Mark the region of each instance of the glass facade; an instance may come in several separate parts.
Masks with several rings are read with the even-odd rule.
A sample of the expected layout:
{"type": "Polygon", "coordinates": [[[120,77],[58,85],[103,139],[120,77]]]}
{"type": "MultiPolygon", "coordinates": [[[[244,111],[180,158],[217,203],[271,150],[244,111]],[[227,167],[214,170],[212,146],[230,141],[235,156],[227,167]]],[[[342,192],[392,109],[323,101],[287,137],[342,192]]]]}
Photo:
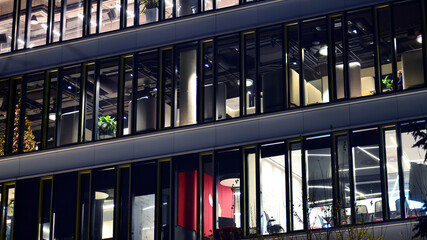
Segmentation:
{"type": "Polygon", "coordinates": [[[214,151],[175,156],[168,159],[141,161],[119,166],[109,166],[97,169],[24,179],[0,184],[2,208],[6,211],[1,223],[3,239],[31,238],[38,235],[40,239],[73,239],[77,233],[80,239],[110,239],[114,236],[128,236],[132,239],[153,239],[158,236],[162,239],[196,239],[202,235],[206,238],[255,234],[266,235],[333,227],[352,223],[381,222],[391,219],[414,218],[424,214],[422,207],[425,199],[427,182],[426,175],[425,150],[416,144],[426,131],[426,121],[423,119],[409,122],[394,123],[360,129],[354,129],[274,142],[269,142],[214,151]],[[30,226],[34,226],[31,231],[19,231],[30,226]]]}

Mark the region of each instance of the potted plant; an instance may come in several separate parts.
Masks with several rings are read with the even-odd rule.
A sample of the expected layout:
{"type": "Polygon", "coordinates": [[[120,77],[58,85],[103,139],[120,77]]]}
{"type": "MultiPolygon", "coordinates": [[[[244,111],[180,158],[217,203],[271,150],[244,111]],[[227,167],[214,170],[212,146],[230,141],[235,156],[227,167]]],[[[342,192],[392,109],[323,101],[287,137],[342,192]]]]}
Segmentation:
{"type": "Polygon", "coordinates": [[[99,138],[104,139],[110,137],[114,137],[116,133],[117,125],[117,121],[113,118],[112,118],[109,115],[105,116],[100,116],[98,119],[99,138]]]}
{"type": "Polygon", "coordinates": [[[158,4],[159,6],[158,0],[141,0],[140,3],[140,5],[142,5],[141,13],[144,13],[146,16],[146,23],[158,21],[157,20],[157,12],[158,4]]]}

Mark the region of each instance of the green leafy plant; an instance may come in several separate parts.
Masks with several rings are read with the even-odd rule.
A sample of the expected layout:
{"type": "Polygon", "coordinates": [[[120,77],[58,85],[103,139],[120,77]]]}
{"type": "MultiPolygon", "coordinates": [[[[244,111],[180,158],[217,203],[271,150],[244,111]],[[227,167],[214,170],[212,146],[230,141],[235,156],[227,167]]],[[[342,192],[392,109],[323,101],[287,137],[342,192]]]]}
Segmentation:
{"type": "Polygon", "coordinates": [[[100,116],[98,119],[98,127],[100,131],[105,133],[113,131],[111,132],[115,133],[116,132],[117,126],[117,121],[113,118],[112,118],[108,115],[106,116],[100,116]]]}
{"type": "Polygon", "coordinates": [[[382,83],[385,85],[386,85],[387,88],[393,91],[393,80],[388,78],[388,74],[386,77],[382,79],[382,83]]]}
{"type": "Polygon", "coordinates": [[[143,5],[143,8],[141,9],[141,13],[145,13],[147,9],[157,8],[159,4],[158,1],[159,0],[141,0],[140,3],[140,5],[143,5]]]}

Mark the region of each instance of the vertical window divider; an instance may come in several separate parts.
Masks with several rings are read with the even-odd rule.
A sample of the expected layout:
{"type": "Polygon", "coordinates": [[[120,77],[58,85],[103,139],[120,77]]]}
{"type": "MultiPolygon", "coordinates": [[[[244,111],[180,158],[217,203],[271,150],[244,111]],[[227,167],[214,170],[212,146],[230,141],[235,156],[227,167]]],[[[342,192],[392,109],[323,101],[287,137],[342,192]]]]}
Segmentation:
{"type": "Polygon", "coordinates": [[[216,164],[215,159],[216,153],[215,151],[212,155],[212,168],[213,186],[213,192],[212,190],[213,196],[212,195],[213,202],[213,212],[212,217],[213,229],[214,238],[216,237],[215,234],[215,229],[217,228],[217,224],[216,220],[217,216],[217,209],[218,193],[217,195],[218,189],[218,180],[216,176],[217,169],[216,168],[216,164]]]}
{"type": "Polygon", "coordinates": [[[243,234],[243,236],[247,236],[249,235],[248,222],[248,210],[249,200],[247,196],[248,182],[247,180],[248,172],[246,153],[247,151],[250,147],[242,147],[241,154],[240,159],[241,157],[241,165],[240,163],[242,176],[241,181],[241,186],[240,190],[241,194],[240,203],[242,207],[241,208],[241,227],[243,234]]]}
{"type": "Polygon", "coordinates": [[[157,160],[159,161],[156,161],[157,168],[157,172],[156,177],[157,175],[157,182],[156,180],[157,185],[155,197],[155,240],[161,240],[161,214],[161,196],[160,198],[162,181],[161,174],[161,164],[162,160],[157,160]]]}
{"type": "Polygon", "coordinates": [[[0,184],[1,199],[1,203],[0,204],[1,208],[0,215],[0,239],[4,239],[5,225],[4,227],[5,217],[5,203],[7,199],[6,196],[6,187],[3,183],[2,187],[0,184]]]}
{"type": "MultiPolygon", "coordinates": [[[[119,29],[123,29],[126,28],[127,24],[127,11],[126,13],[127,7],[127,0],[120,0],[120,6],[121,4],[120,11],[120,24],[119,29]]],[[[136,6],[135,0],[134,3],[136,6]]],[[[136,15],[136,12],[135,13],[136,15]]]]}
{"type": "Polygon", "coordinates": [[[404,174],[402,160],[402,147],[401,130],[399,126],[400,125],[396,125],[396,132],[397,152],[397,156],[398,170],[399,180],[400,196],[400,200],[401,218],[404,219],[406,218],[406,206],[405,208],[406,199],[404,189],[404,174]]]}
{"type": "MultiPolygon", "coordinates": [[[[426,0],[421,0],[421,8],[422,24],[422,47],[423,51],[424,69],[426,69],[427,69],[427,43],[426,39],[427,35],[427,14],[426,10],[427,6],[426,0]]],[[[424,70],[424,88],[427,84],[427,75],[426,70],[424,70]]]]}
{"type": "Polygon", "coordinates": [[[340,209],[338,207],[343,205],[338,203],[339,197],[338,191],[339,187],[338,170],[339,170],[338,165],[338,158],[337,156],[338,150],[336,138],[338,134],[331,132],[331,160],[332,180],[332,189],[333,205],[332,212],[333,222],[334,226],[339,226],[340,224],[339,213],[340,209]]]}
{"type": "MultiPolygon", "coordinates": [[[[213,112],[213,122],[217,121],[218,113],[216,106],[217,104],[217,81],[218,83],[217,76],[217,54],[218,56],[217,51],[218,47],[217,46],[217,37],[214,37],[213,40],[213,64],[212,68],[214,69],[212,71],[213,75],[213,97],[212,101],[214,114],[213,112]]],[[[212,0],[215,7],[216,1],[217,0],[212,0]]],[[[214,223],[215,221],[216,217],[215,219],[214,217],[214,223]]]]}
{"type": "Polygon", "coordinates": [[[87,104],[87,92],[86,94],[87,86],[87,71],[88,67],[86,67],[90,64],[83,64],[81,78],[80,102],[79,104],[80,108],[79,115],[79,125],[78,130],[79,128],[78,139],[78,143],[85,142],[86,136],[86,130],[85,132],[86,124],[86,113],[85,115],[87,104]]]}
{"type": "Polygon", "coordinates": [[[17,35],[19,22],[19,14],[20,4],[20,0],[14,0],[13,14],[12,27],[13,25],[12,30],[11,49],[11,52],[16,50],[17,48],[17,35]]]}
{"type": "Polygon", "coordinates": [[[97,6],[96,19],[96,34],[99,34],[101,32],[102,16],[102,8],[103,0],[98,0],[97,6]]]}
{"type": "Polygon", "coordinates": [[[50,204],[50,210],[49,223],[50,221],[49,228],[50,229],[49,236],[49,240],[52,240],[53,238],[53,187],[54,179],[52,175],[51,180],[52,182],[51,187],[50,204]]]}
{"type": "MultiPolygon", "coordinates": [[[[47,177],[41,177],[40,181],[39,182],[40,186],[39,187],[39,197],[38,216],[38,225],[37,238],[35,238],[41,240],[42,231],[43,227],[42,226],[42,221],[43,201],[45,201],[43,193],[44,191],[44,182],[48,180],[52,180],[51,189],[52,191],[53,181],[53,176],[49,176],[47,177]]],[[[49,205],[50,209],[49,222],[49,239],[52,239],[52,212],[52,197],[53,195],[51,190],[51,195],[49,196],[49,200],[50,204],[49,205]]]]}
{"type": "Polygon", "coordinates": [[[355,176],[354,171],[352,151],[353,151],[352,146],[352,142],[351,144],[353,132],[349,130],[347,141],[348,141],[347,146],[348,157],[349,165],[350,188],[350,193],[351,213],[351,222],[356,224],[356,219],[355,200],[355,176]]]}
{"type": "Polygon", "coordinates": [[[395,92],[398,91],[398,84],[397,71],[398,73],[397,67],[396,46],[395,35],[393,13],[393,4],[389,4],[391,5],[388,5],[388,8],[391,20],[390,27],[391,25],[391,33],[392,37],[391,41],[392,49],[392,69],[393,79],[395,79],[393,82],[393,86],[395,90],[395,92]]]}
{"type": "Polygon", "coordinates": [[[344,86],[344,99],[349,99],[350,97],[350,93],[349,84],[350,86],[349,74],[348,65],[349,67],[348,48],[348,24],[347,15],[345,11],[342,16],[343,26],[343,53],[343,64],[344,82],[343,80],[344,86]]]}
{"type": "Polygon", "coordinates": [[[329,98],[329,102],[333,102],[337,99],[336,95],[337,95],[336,89],[337,89],[334,83],[336,82],[336,75],[334,70],[336,65],[335,52],[334,35],[334,31],[333,16],[328,16],[327,18],[328,38],[328,66],[329,64],[328,71],[328,76],[329,98]]]}
{"type": "Polygon", "coordinates": [[[44,85],[44,89],[42,116],[42,125],[41,132],[42,130],[41,145],[41,149],[46,149],[47,144],[47,140],[49,115],[50,86],[50,75],[51,71],[46,71],[44,74],[45,78],[44,85]]]}
{"type": "Polygon", "coordinates": [[[382,216],[383,220],[388,220],[389,218],[389,212],[388,210],[389,200],[387,192],[388,186],[387,178],[388,178],[387,174],[386,155],[385,149],[386,147],[385,142],[385,137],[384,130],[385,132],[385,127],[379,126],[380,132],[380,146],[379,150],[380,164],[380,177],[382,184],[381,182],[382,202],[382,216]]]}
{"type": "MultiPolygon", "coordinates": [[[[133,26],[137,26],[139,25],[140,11],[139,7],[140,5],[140,0],[134,0],[134,21],[133,19],[134,23],[133,26]]],[[[129,0],[126,0],[126,10],[127,8],[127,1],[129,0]]],[[[127,11],[126,14],[127,16],[127,11]]],[[[160,17],[159,18],[160,20],[160,17]]]]}
{"type": "Polygon", "coordinates": [[[98,140],[97,135],[99,131],[98,129],[97,122],[99,114],[99,102],[100,82],[100,66],[99,61],[96,61],[95,64],[95,77],[94,82],[95,80],[94,89],[94,104],[93,117],[92,130],[93,128],[92,135],[92,141],[98,140]]]}
{"type": "Polygon", "coordinates": [[[244,33],[240,33],[239,36],[239,55],[240,55],[239,59],[240,71],[239,69],[240,81],[240,96],[241,96],[239,100],[239,116],[245,116],[246,114],[246,93],[245,95],[246,87],[246,77],[244,73],[245,71],[244,60],[245,50],[244,37],[244,33]]]}
{"type": "Polygon", "coordinates": [[[202,99],[203,93],[203,55],[201,54],[197,54],[202,52],[202,48],[200,43],[198,42],[197,41],[196,47],[196,83],[197,87],[196,92],[196,124],[199,124],[203,122],[203,103],[202,99]]]}
{"type": "Polygon", "coordinates": [[[60,145],[61,127],[61,123],[60,119],[62,114],[62,88],[63,82],[62,84],[63,76],[63,68],[59,68],[58,79],[57,95],[56,98],[57,99],[56,104],[56,110],[57,108],[55,119],[55,147],[61,146],[60,145]]]}
{"type": "MultiPolygon", "coordinates": [[[[281,36],[283,38],[282,47],[281,57],[282,61],[281,66],[282,64],[283,88],[282,96],[283,100],[283,104],[281,107],[282,111],[288,109],[289,107],[289,83],[287,65],[288,67],[287,60],[287,53],[288,49],[287,40],[287,28],[285,24],[281,24],[282,33],[281,36]]],[[[257,47],[259,41],[259,37],[260,36],[256,35],[256,55],[257,55],[256,59],[259,60],[259,52],[257,47]]],[[[257,76],[256,82],[258,82],[259,71],[258,70],[258,64],[255,64],[256,72],[256,78],[257,76]]],[[[260,107],[257,107],[256,115],[257,113],[258,115],[260,111],[260,107]]],[[[257,94],[257,102],[260,102],[259,97],[257,94]]],[[[258,89],[255,91],[258,92],[258,89]]]]}
{"type": "Polygon", "coordinates": [[[382,91],[381,82],[381,74],[380,67],[379,42],[379,32],[378,19],[377,8],[372,6],[371,11],[372,18],[374,22],[374,29],[373,34],[374,32],[374,56],[375,62],[374,60],[375,76],[375,95],[377,95],[382,91]]]}
{"type": "Polygon", "coordinates": [[[122,171],[125,167],[130,169],[130,164],[125,164],[127,165],[121,165],[117,167],[116,172],[117,170],[116,179],[116,187],[114,191],[115,191],[114,208],[114,214],[113,231],[113,235],[115,239],[120,239],[120,230],[119,232],[120,227],[121,203],[121,181],[122,171]]]}
{"type": "Polygon", "coordinates": [[[37,220],[38,226],[36,239],[40,240],[41,239],[40,236],[42,227],[42,220],[41,222],[42,215],[43,197],[43,193],[44,185],[43,187],[44,180],[42,177],[39,182],[39,190],[38,215],[37,220]]]}
{"type": "MultiPolygon", "coordinates": [[[[137,54],[133,54],[133,67],[132,72],[133,76],[132,81],[132,103],[137,103],[138,82],[138,78],[139,72],[138,70],[139,54],[135,53],[137,54]]],[[[137,108],[137,104],[132,104],[130,109],[128,110],[132,113],[130,118],[131,126],[127,126],[132,130],[129,133],[132,135],[136,133],[137,132],[136,127],[137,126],[136,122],[137,118],[135,112],[136,114],[137,108]]],[[[158,110],[157,113],[159,115],[158,110]]]]}
{"type": "MultiPolygon", "coordinates": [[[[285,102],[285,109],[290,109],[290,90],[289,68],[288,56],[289,52],[288,35],[288,26],[289,25],[285,24],[283,25],[284,31],[283,30],[284,38],[284,47],[283,49],[285,58],[283,60],[284,77],[285,83],[285,93],[284,95],[285,99],[284,104],[285,102]]],[[[289,228],[287,229],[290,229],[290,225],[287,223],[290,221],[286,221],[289,228]]],[[[258,73],[257,71],[257,75],[258,77],[258,73]]]]}
{"type": "Polygon", "coordinates": [[[204,216],[204,177],[203,158],[203,154],[199,154],[198,159],[198,173],[197,190],[198,188],[197,200],[196,205],[197,203],[197,227],[198,231],[197,232],[197,239],[199,240],[203,240],[204,232],[204,220],[203,222],[204,216]]]}
{"type": "MultiPolygon", "coordinates": [[[[118,90],[118,94],[117,115],[117,129],[116,129],[118,138],[123,136],[123,129],[124,123],[123,119],[124,115],[124,98],[125,78],[125,59],[130,56],[123,56],[120,58],[119,67],[119,73],[118,90]]],[[[120,8],[123,9],[123,8],[124,7],[120,8]]]]}
{"type": "Polygon", "coordinates": [[[302,171],[302,190],[303,214],[303,218],[304,230],[308,230],[309,229],[308,222],[308,196],[307,171],[307,163],[305,153],[305,147],[304,147],[306,139],[302,137],[301,138],[301,151],[302,171]]]}
{"type": "Polygon", "coordinates": [[[21,99],[17,101],[20,101],[20,109],[19,124],[18,129],[19,133],[18,142],[18,153],[22,153],[23,151],[23,147],[25,122],[26,113],[25,112],[26,105],[27,81],[27,77],[25,74],[22,78],[22,88],[21,99]]]}
{"type": "Polygon", "coordinates": [[[53,42],[53,29],[52,31],[54,24],[54,13],[55,1],[53,0],[48,0],[48,11],[47,24],[47,28],[46,45],[52,42],[53,42]]]}
{"type": "MultiPolygon", "coordinates": [[[[305,89],[304,78],[304,65],[303,67],[304,60],[303,49],[301,48],[302,32],[302,23],[304,23],[300,20],[297,24],[298,24],[298,45],[299,63],[300,68],[299,81],[299,89],[300,107],[306,106],[305,105],[305,95],[304,87],[305,89]]],[[[307,225],[305,224],[304,224],[305,226],[307,225]]]]}
{"type": "MultiPolygon", "coordinates": [[[[171,101],[171,105],[170,128],[172,128],[176,127],[177,105],[178,105],[177,92],[177,82],[178,76],[177,78],[178,71],[178,67],[176,64],[177,60],[176,62],[177,57],[174,50],[176,46],[173,46],[169,48],[171,50],[172,58],[172,66],[171,70],[172,70],[171,76],[172,78],[172,82],[171,97],[172,97],[171,101]]],[[[166,88],[166,83],[165,82],[165,86],[166,88]]],[[[166,93],[166,89],[165,88],[165,91],[166,93]]]]}
{"type": "Polygon", "coordinates": [[[85,2],[84,0],[84,4],[83,15],[84,15],[83,22],[82,36],[86,36],[90,34],[90,28],[91,10],[91,2],[90,0],[86,0],[85,2]]]}
{"type": "Polygon", "coordinates": [[[66,15],[67,5],[66,7],[67,0],[60,0],[62,1],[61,8],[61,12],[60,29],[59,42],[62,42],[64,39],[65,33],[66,15]]]}
{"type": "MultiPolygon", "coordinates": [[[[5,150],[4,148],[5,155],[8,155],[12,153],[13,142],[12,137],[13,139],[13,132],[14,126],[13,128],[14,123],[15,101],[15,96],[16,84],[14,80],[14,78],[10,78],[9,81],[9,94],[8,99],[9,99],[8,103],[7,122],[6,132],[5,141],[5,150]]],[[[0,239],[2,239],[1,236],[0,234],[0,239]]]]}
{"type": "Polygon", "coordinates": [[[257,144],[255,147],[255,158],[256,178],[256,225],[256,235],[260,235],[261,233],[260,229],[261,223],[261,198],[260,194],[261,190],[260,188],[261,184],[260,177],[260,144],[257,144]]]}
{"type": "Polygon", "coordinates": [[[161,129],[164,128],[164,115],[165,117],[163,106],[164,95],[163,86],[164,86],[163,79],[163,53],[164,49],[160,49],[158,53],[159,55],[159,69],[158,73],[159,79],[157,85],[158,83],[158,97],[157,112],[158,114],[157,129],[161,129]]]}
{"type": "Polygon", "coordinates": [[[30,23],[32,8],[32,0],[26,0],[27,2],[26,10],[25,23],[24,43],[24,49],[28,48],[30,44],[29,45],[30,37],[30,23]]]}
{"type": "Polygon", "coordinates": [[[292,174],[290,160],[290,154],[291,156],[290,149],[290,143],[287,141],[285,141],[285,150],[284,148],[285,154],[285,161],[284,165],[285,169],[285,178],[286,194],[285,198],[286,202],[286,211],[285,215],[286,221],[286,231],[289,232],[293,230],[292,225],[293,218],[292,209],[292,184],[291,180],[292,178],[292,174]]]}

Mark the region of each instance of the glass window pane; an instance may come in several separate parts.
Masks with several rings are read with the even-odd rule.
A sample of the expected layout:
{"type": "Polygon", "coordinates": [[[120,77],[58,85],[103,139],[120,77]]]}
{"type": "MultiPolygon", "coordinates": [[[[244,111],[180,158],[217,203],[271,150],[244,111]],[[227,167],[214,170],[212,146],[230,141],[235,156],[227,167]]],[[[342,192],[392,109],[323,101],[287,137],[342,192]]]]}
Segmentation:
{"type": "Polygon", "coordinates": [[[197,239],[198,223],[197,219],[198,205],[197,197],[198,193],[197,183],[198,181],[198,161],[199,163],[198,155],[194,154],[195,155],[187,155],[173,158],[173,177],[175,180],[175,184],[174,188],[176,192],[176,198],[174,202],[174,206],[177,211],[177,217],[174,224],[175,228],[174,233],[175,239],[197,239]]]}
{"type": "Polygon", "coordinates": [[[12,31],[13,27],[13,16],[14,0],[7,0],[0,5],[0,11],[2,15],[2,19],[0,22],[0,53],[10,52],[11,50],[12,31]]]}
{"type": "Polygon", "coordinates": [[[213,72],[214,59],[213,52],[213,41],[202,42],[203,60],[202,72],[203,88],[203,92],[204,122],[213,121],[215,119],[214,102],[215,101],[214,96],[214,84],[213,86],[214,81],[213,72]]]}
{"type": "Polygon", "coordinates": [[[65,26],[65,35],[62,40],[67,40],[82,37],[83,21],[84,17],[85,17],[83,12],[84,8],[84,0],[65,0],[66,13],[65,26]]]}
{"type": "Polygon", "coordinates": [[[405,123],[401,125],[402,165],[404,173],[403,175],[404,181],[405,201],[404,205],[405,209],[405,216],[410,218],[426,214],[422,209],[423,203],[426,199],[427,191],[427,165],[424,159],[427,151],[419,147],[413,147],[413,145],[422,139],[418,137],[414,141],[414,132],[417,136],[421,133],[426,133],[426,125],[425,120],[413,123],[405,123]]]}
{"type": "Polygon", "coordinates": [[[112,58],[100,61],[99,90],[97,86],[96,91],[98,95],[99,102],[97,103],[99,108],[96,114],[98,123],[97,135],[97,139],[104,139],[114,137],[116,136],[117,124],[117,108],[118,94],[119,72],[119,58],[117,57],[112,58]]]}
{"type": "Polygon", "coordinates": [[[134,0],[127,0],[126,11],[126,18],[127,16],[126,23],[126,27],[130,27],[134,25],[135,12],[134,11],[134,0]]]}
{"type": "Polygon", "coordinates": [[[123,135],[127,135],[131,134],[131,121],[132,101],[134,93],[133,89],[134,73],[134,58],[133,56],[131,57],[127,57],[123,59],[124,65],[124,96],[123,117],[123,135]]]}
{"type": "Polygon", "coordinates": [[[162,111],[163,122],[162,127],[171,127],[172,109],[174,101],[173,84],[173,76],[174,72],[172,51],[171,48],[166,50],[161,50],[161,54],[162,54],[161,58],[162,64],[161,74],[162,88],[162,99],[163,113],[162,111]]]}
{"type": "Polygon", "coordinates": [[[378,21],[378,30],[379,34],[378,39],[378,44],[380,59],[381,82],[381,86],[382,92],[395,91],[393,70],[392,66],[393,42],[391,26],[391,22],[390,9],[389,7],[385,7],[377,9],[378,21]]]}
{"type": "Polygon", "coordinates": [[[256,100],[257,102],[256,95],[257,97],[256,90],[256,78],[257,80],[256,71],[256,50],[255,33],[243,34],[244,42],[244,75],[246,80],[245,83],[245,96],[244,100],[245,106],[245,114],[247,115],[256,114],[256,100]]]}
{"type": "Polygon", "coordinates": [[[98,0],[91,0],[90,5],[91,11],[89,16],[90,27],[89,32],[90,30],[90,34],[95,34],[97,30],[97,25],[98,21],[97,16],[97,12],[98,0]]]}
{"type": "Polygon", "coordinates": [[[113,228],[115,216],[114,212],[115,206],[114,206],[116,187],[116,169],[112,167],[113,168],[109,168],[93,171],[92,174],[92,192],[91,196],[92,200],[91,205],[91,222],[90,239],[109,239],[113,238],[113,228]]]}
{"type": "Polygon", "coordinates": [[[329,102],[328,73],[328,48],[327,23],[325,18],[311,21],[304,22],[302,28],[302,37],[301,44],[303,56],[304,93],[305,95],[304,99],[305,105],[320,103],[325,103],[329,102]]]}
{"type": "Polygon", "coordinates": [[[78,139],[79,113],[80,105],[79,107],[80,97],[81,71],[80,65],[64,68],[62,72],[63,76],[61,80],[61,93],[62,97],[61,110],[60,146],[73,143],[76,143],[78,139]]]}
{"type": "MultiPolygon", "coordinates": [[[[6,152],[5,146],[7,122],[7,116],[9,100],[9,80],[7,79],[2,79],[4,80],[0,80],[0,98],[1,100],[0,109],[0,156],[6,155],[5,154],[5,150],[6,152]]],[[[0,190],[1,192],[1,187],[0,190]]]]}
{"type": "Polygon", "coordinates": [[[203,212],[204,216],[202,220],[203,222],[203,237],[210,239],[213,237],[214,232],[213,227],[214,227],[213,220],[213,158],[212,154],[202,156],[203,168],[203,206],[203,212]]]}
{"type": "Polygon", "coordinates": [[[215,181],[217,194],[216,201],[216,228],[215,232],[216,238],[224,238],[227,236],[238,234],[238,229],[241,228],[241,199],[240,195],[241,191],[241,162],[241,153],[237,148],[232,150],[218,152],[215,156],[215,181]]]}
{"type": "Polygon", "coordinates": [[[120,9],[121,7],[120,0],[104,0],[100,2],[102,2],[101,8],[102,14],[103,12],[101,19],[102,23],[99,24],[100,32],[106,32],[116,30],[120,28],[120,9]]]}
{"type": "Polygon", "coordinates": [[[261,210],[261,235],[282,233],[286,228],[286,208],[287,204],[286,195],[286,183],[285,160],[285,145],[282,141],[277,143],[262,145],[260,152],[260,188],[261,210]]]}
{"type": "Polygon", "coordinates": [[[351,195],[349,161],[348,135],[344,135],[342,136],[336,136],[336,155],[338,162],[338,196],[337,203],[340,208],[336,210],[339,212],[339,224],[342,225],[351,224],[351,195]]]}
{"type": "Polygon", "coordinates": [[[289,92],[289,107],[295,107],[300,106],[300,81],[299,76],[301,72],[300,63],[299,37],[299,29],[298,25],[286,25],[287,47],[286,54],[287,58],[286,60],[288,68],[287,71],[288,76],[289,92]]]}
{"type": "MultiPolygon", "coordinates": [[[[259,91],[260,93],[261,113],[276,111],[284,109],[284,98],[283,61],[282,57],[283,53],[283,32],[281,27],[274,27],[276,28],[262,29],[259,33],[259,75],[260,87],[259,91]]],[[[248,84],[248,79],[246,79],[246,80],[248,84]]]]}
{"type": "Polygon", "coordinates": [[[201,10],[203,11],[208,11],[213,9],[213,1],[215,0],[203,0],[204,5],[204,9],[201,10]]]}
{"type": "Polygon", "coordinates": [[[348,13],[347,17],[348,23],[347,33],[348,43],[348,59],[349,63],[348,67],[349,75],[349,82],[350,96],[351,98],[363,96],[373,95],[376,93],[375,86],[375,69],[374,46],[374,35],[373,37],[374,28],[371,8],[348,13]]]}
{"type": "Polygon", "coordinates": [[[237,5],[239,4],[239,0],[215,0],[216,2],[216,8],[218,9],[227,7],[237,5]]]}
{"type": "Polygon", "coordinates": [[[379,147],[379,132],[377,128],[366,129],[354,131],[352,137],[352,148],[355,183],[356,207],[356,223],[365,223],[369,222],[382,221],[382,208],[380,168],[379,147]]]}
{"type": "Polygon", "coordinates": [[[48,11],[48,2],[46,1],[32,1],[30,21],[29,27],[30,35],[30,42],[27,48],[31,48],[36,46],[45,45],[46,43],[46,36],[48,27],[47,23],[48,11]]]}
{"type": "Polygon", "coordinates": [[[176,96],[175,115],[175,126],[182,126],[196,124],[197,122],[197,53],[197,46],[193,44],[185,46],[178,46],[176,52],[176,67],[177,71],[176,76],[176,90],[177,98],[176,96]]]}
{"type": "MultiPolygon", "coordinates": [[[[17,49],[23,49],[26,43],[25,35],[26,17],[26,13],[27,1],[25,0],[16,1],[19,2],[20,6],[20,10],[18,14],[18,23],[16,27],[17,29],[17,49]]],[[[14,5],[12,4],[11,4],[12,6],[14,5]]]]}
{"type": "MultiPolygon", "coordinates": [[[[174,17],[173,14],[173,9],[174,5],[173,2],[175,1],[171,0],[164,0],[164,19],[169,19],[174,17]]],[[[147,13],[147,23],[148,21],[148,14],[150,14],[151,13],[147,13]]]]}
{"type": "Polygon", "coordinates": [[[76,198],[77,190],[77,173],[65,173],[67,174],[55,175],[53,182],[53,225],[53,236],[52,234],[54,240],[69,240],[76,239],[75,232],[76,223],[77,197],[76,198]]]}
{"type": "Polygon", "coordinates": [[[291,198],[292,204],[292,218],[293,230],[302,230],[304,227],[303,198],[302,187],[303,189],[302,180],[302,160],[301,143],[292,143],[290,146],[290,157],[291,179],[291,185],[292,191],[291,189],[292,200],[291,198]]]}
{"type": "MultiPolygon", "coordinates": [[[[120,179],[119,194],[120,192],[119,200],[120,204],[119,215],[120,213],[119,220],[119,239],[129,239],[128,234],[129,226],[131,223],[129,222],[130,214],[130,167],[119,167],[119,175],[120,179]]],[[[153,181],[151,185],[156,185],[154,184],[153,183],[156,181],[153,181]]]]}
{"type": "Polygon", "coordinates": [[[387,185],[388,199],[389,203],[388,206],[390,220],[391,219],[401,218],[400,203],[400,196],[399,177],[397,152],[396,129],[384,130],[385,142],[385,155],[386,159],[387,181],[387,185]]]}
{"type": "Polygon", "coordinates": [[[257,234],[257,183],[256,178],[258,170],[256,164],[256,148],[250,148],[248,149],[244,149],[246,169],[247,169],[247,188],[248,208],[248,212],[249,234],[257,234]]]}
{"type": "Polygon", "coordinates": [[[217,51],[216,74],[217,81],[216,94],[216,101],[217,115],[216,119],[220,120],[238,117],[240,116],[240,64],[239,35],[233,35],[231,36],[223,37],[217,39],[217,51]]]}
{"type": "Polygon", "coordinates": [[[13,99],[15,108],[13,118],[14,118],[13,122],[13,126],[12,147],[12,153],[16,153],[18,152],[19,132],[21,126],[20,125],[20,116],[21,108],[22,88],[22,79],[20,78],[16,78],[12,79],[15,89],[15,99],[13,99]]]}
{"type": "Polygon", "coordinates": [[[89,218],[90,190],[90,182],[91,174],[89,173],[84,173],[86,174],[81,174],[79,175],[80,181],[80,192],[79,207],[80,217],[81,221],[79,222],[80,226],[80,239],[85,240],[89,239],[89,218]]]}
{"type": "Polygon", "coordinates": [[[171,235],[170,217],[171,195],[171,188],[170,184],[171,176],[171,165],[170,161],[160,162],[161,183],[160,181],[161,186],[160,187],[161,191],[160,202],[161,202],[160,213],[161,218],[160,221],[161,225],[160,236],[160,240],[165,240],[170,239],[171,235]]]}
{"type": "Polygon", "coordinates": [[[424,70],[422,47],[423,40],[422,37],[422,30],[421,9],[420,2],[416,1],[405,1],[394,5],[393,6],[394,37],[396,52],[396,61],[398,72],[398,90],[403,90],[421,87],[424,86],[424,70]]]}
{"type": "Polygon", "coordinates": [[[41,72],[33,75],[29,75],[25,77],[26,83],[26,96],[24,109],[25,119],[25,125],[23,131],[23,152],[28,152],[37,150],[41,149],[42,121],[44,90],[45,73],[41,72]]]}
{"type": "Polygon", "coordinates": [[[92,141],[94,120],[93,122],[94,115],[93,117],[94,112],[95,100],[95,81],[96,83],[95,69],[96,67],[94,63],[89,64],[91,65],[86,65],[85,67],[86,81],[86,89],[84,94],[86,95],[86,100],[85,105],[86,103],[85,118],[85,123],[84,121],[85,127],[85,136],[84,140],[87,141],[92,141]]]}
{"type": "Polygon", "coordinates": [[[305,147],[305,154],[307,169],[307,182],[308,192],[307,196],[308,206],[308,224],[310,229],[327,228],[333,227],[334,221],[333,214],[333,200],[332,181],[331,144],[330,135],[325,135],[306,139],[304,147],[305,147]]]}
{"type": "MultiPolygon", "coordinates": [[[[153,51],[149,52],[138,53],[138,77],[136,99],[137,99],[136,114],[136,132],[145,131],[151,131],[156,129],[157,121],[157,110],[158,88],[158,72],[159,70],[158,51],[153,51]]],[[[132,103],[129,103],[130,108],[132,107],[132,103]]],[[[130,121],[133,119],[129,116],[130,121]]]]}
{"type": "Polygon", "coordinates": [[[341,99],[345,97],[344,83],[343,58],[344,45],[343,43],[344,31],[342,15],[338,17],[331,18],[331,24],[333,24],[332,41],[334,50],[333,50],[335,66],[335,83],[336,95],[336,99],[341,99]]]}
{"type": "Polygon", "coordinates": [[[46,143],[47,148],[51,148],[56,146],[56,119],[57,107],[58,85],[58,71],[48,72],[49,84],[49,107],[47,140],[47,145],[46,143]]]}
{"type": "Polygon", "coordinates": [[[132,240],[149,239],[154,239],[155,233],[155,203],[157,188],[157,166],[155,162],[144,162],[132,166],[132,225],[131,232],[132,240]]]}
{"type": "Polygon", "coordinates": [[[15,194],[15,186],[13,185],[7,185],[6,188],[6,195],[7,193],[6,199],[6,203],[4,207],[4,211],[3,214],[5,214],[4,223],[3,221],[3,226],[5,226],[5,239],[8,240],[12,239],[12,236],[14,224],[13,225],[14,220],[15,194]]]}
{"type": "Polygon", "coordinates": [[[53,12],[54,10],[52,29],[52,42],[57,42],[60,40],[61,32],[60,27],[61,29],[61,20],[62,4],[62,0],[56,0],[54,1],[53,12]]]}
{"type": "MultiPolygon", "coordinates": [[[[9,239],[33,239],[37,234],[38,217],[39,209],[39,198],[40,182],[39,178],[31,178],[33,179],[28,179],[17,181],[16,186],[16,196],[14,204],[12,209],[14,217],[13,229],[12,233],[14,237],[9,239]]],[[[9,203],[11,198],[9,196],[9,203]]]]}
{"type": "Polygon", "coordinates": [[[198,12],[198,0],[176,0],[176,6],[177,4],[176,11],[176,17],[178,17],[195,14],[198,12]]]}

